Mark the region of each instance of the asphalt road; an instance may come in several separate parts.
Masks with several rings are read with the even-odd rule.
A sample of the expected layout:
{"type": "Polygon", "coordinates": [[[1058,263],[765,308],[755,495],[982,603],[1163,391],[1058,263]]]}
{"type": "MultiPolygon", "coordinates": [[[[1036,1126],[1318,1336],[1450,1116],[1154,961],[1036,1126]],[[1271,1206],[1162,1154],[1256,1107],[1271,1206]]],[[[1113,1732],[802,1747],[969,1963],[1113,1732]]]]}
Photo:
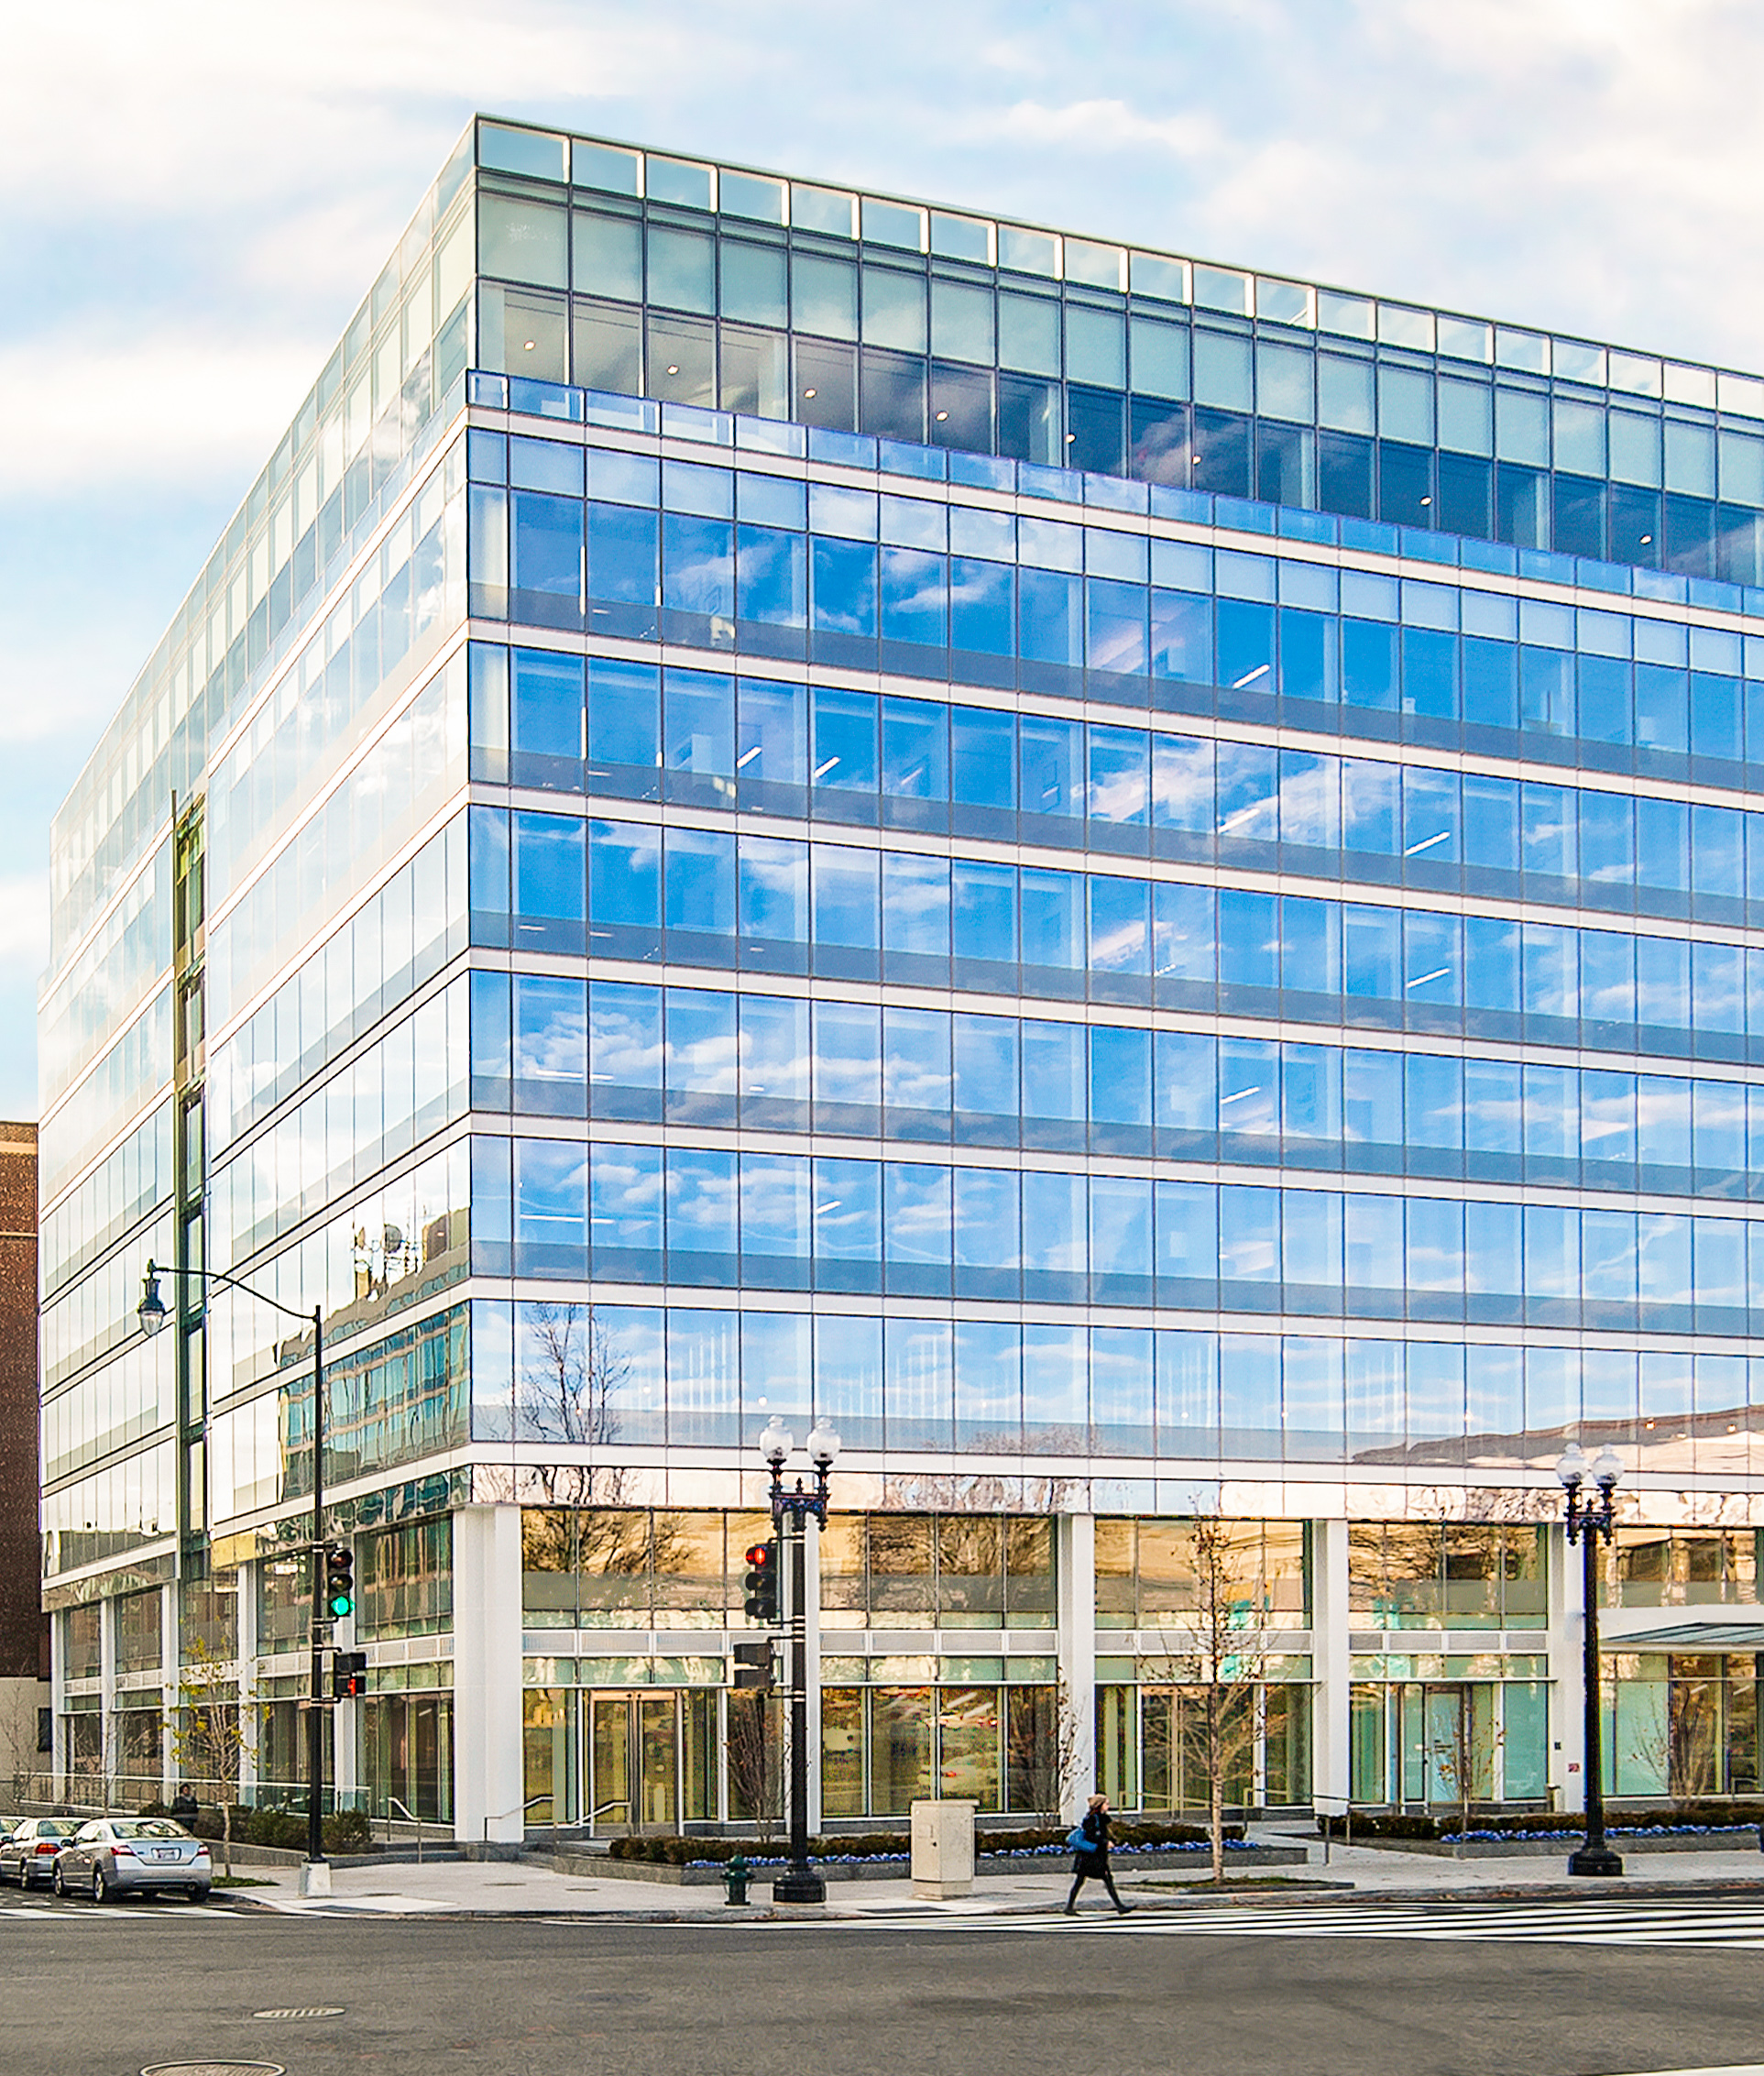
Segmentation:
{"type": "Polygon", "coordinates": [[[1187,1934],[1107,1922],[1033,1928],[805,1925],[630,1926],[586,1923],[277,1918],[139,1904],[103,1912],[74,1905],[8,1912],[0,1922],[0,2070],[7,2076],[127,2076],[162,2062],[268,2062],[295,2076],[468,2071],[474,2076],[685,2076],[685,2072],[813,2071],[816,2076],[992,2076],[1015,2071],[1264,2076],[1600,2076],[1764,2061],[1764,1950],[1187,1934]],[[261,2009],[342,2005],[338,2017],[257,2018],[261,2009]]]}

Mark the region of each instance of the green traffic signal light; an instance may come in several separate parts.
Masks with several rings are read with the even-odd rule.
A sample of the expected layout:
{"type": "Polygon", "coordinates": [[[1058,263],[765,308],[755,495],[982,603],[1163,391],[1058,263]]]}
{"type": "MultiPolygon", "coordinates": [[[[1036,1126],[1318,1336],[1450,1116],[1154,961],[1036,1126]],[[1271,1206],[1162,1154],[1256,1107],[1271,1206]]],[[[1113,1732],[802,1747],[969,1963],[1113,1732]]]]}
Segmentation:
{"type": "Polygon", "coordinates": [[[353,1613],[355,1609],[353,1549],[347,1544],[331,1544],[324,1551],[325,1587],[324,1602],[329,1619],[335,1620],[345,1619],[353,1613]]]}

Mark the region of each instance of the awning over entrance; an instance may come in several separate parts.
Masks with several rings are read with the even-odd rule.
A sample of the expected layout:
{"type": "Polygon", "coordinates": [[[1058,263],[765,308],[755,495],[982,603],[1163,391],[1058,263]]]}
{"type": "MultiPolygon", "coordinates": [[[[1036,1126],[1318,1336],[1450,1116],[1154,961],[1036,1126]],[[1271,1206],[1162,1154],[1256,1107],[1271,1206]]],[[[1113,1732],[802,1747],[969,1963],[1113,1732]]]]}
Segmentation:
{"type": "Polygon", "coordinates": [[[1600,1642],[1605,1652],[1662,1651],[1686,1653],[1764,1653],[1764,1623],[1757,1620],[1710,1620],[1684,1622],[1616,1634],[1602,1631],[1600,1642]]]}

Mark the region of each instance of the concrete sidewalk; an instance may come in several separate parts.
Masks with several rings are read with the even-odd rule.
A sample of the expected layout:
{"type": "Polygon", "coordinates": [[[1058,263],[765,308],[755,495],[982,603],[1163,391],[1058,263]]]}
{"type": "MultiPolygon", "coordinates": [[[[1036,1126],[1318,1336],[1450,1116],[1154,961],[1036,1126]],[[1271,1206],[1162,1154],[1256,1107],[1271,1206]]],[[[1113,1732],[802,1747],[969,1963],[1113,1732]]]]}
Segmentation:
{"type": "MultiPolygon", "coordinates": [[[[632,1922],[741,1923],[772,1917],[769,1881],[754,1883],[748,1909],[726,1906],[722,1887],[659,1885],[558,1873],[534,1860],[381,1866],[334,1862],[334,1895],[325,1901],[301,1899],[296,1870],[249,1870],[265,1886],[223,1893],[235,1907],[291,1915],[400,1917],[432,1916],[575,1917],[632,1922]]],[[[1340,1896],[1437,1900],[1486,1898],[1496,1895],[1691,1893],[1702,1888],[1764,1890],[1764,1854],[1739,1851],[1631,1855],[1622,1882],[1571,1881],[1566,1873],[1568,1844],[1560,1856],[1456,1861],[1334,1844],[1325,1862],[1322,1840],[1311,1836],[1309,1867],[1291,1869],[1266,1889],[1247,1886],[1232,1901],[1325,1901],[1340,1896]]],[[[1044,1871],[1015,1869],[979,1876],[971,1895],[936,1903],[915,1899],[907,1878],[829,1884],[827,1905],[812,1916],[845,1919],[908,1914],[926,1918],[1047,1911],[1063,1903],[1071,1873],[1064,1859],[1044,1871]]],[[[1183,1896],[1178,1888],[1208,1878],[1205,1858],[1193,1869],[1134,1869],[1131,1859],[1115,1859],[1116,1881],[1143,1906],[1180,1909],[1205,1908],[1207,1898],[1183,1896]]],[[[1297,1843],[1294,1834],[1267,1831],[1264,1842],[1297,1843]]]]}

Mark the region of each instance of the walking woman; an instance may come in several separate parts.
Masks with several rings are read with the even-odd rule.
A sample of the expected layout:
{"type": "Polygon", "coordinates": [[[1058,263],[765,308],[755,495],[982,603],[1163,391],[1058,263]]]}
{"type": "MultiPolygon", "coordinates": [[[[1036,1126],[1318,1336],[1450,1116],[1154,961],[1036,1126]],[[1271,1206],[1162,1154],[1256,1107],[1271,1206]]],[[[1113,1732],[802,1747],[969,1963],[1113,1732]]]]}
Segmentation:
{"type": "Polygon", "coordinates": [[[1087,1811],[1079,1829],[1087,1844],[1075,1853],[1073,1884],[1065,1907],[1065,1915],[1076,1915],[1077,1897],[1086,1880],[1101,1881],[1119,1915],[1130,1914],[1131,1907],[1120,1900],[1109,1864],[1110,1810],[1106,1796],[1100,1793],[1090,1796],[1087,1811]]]}

